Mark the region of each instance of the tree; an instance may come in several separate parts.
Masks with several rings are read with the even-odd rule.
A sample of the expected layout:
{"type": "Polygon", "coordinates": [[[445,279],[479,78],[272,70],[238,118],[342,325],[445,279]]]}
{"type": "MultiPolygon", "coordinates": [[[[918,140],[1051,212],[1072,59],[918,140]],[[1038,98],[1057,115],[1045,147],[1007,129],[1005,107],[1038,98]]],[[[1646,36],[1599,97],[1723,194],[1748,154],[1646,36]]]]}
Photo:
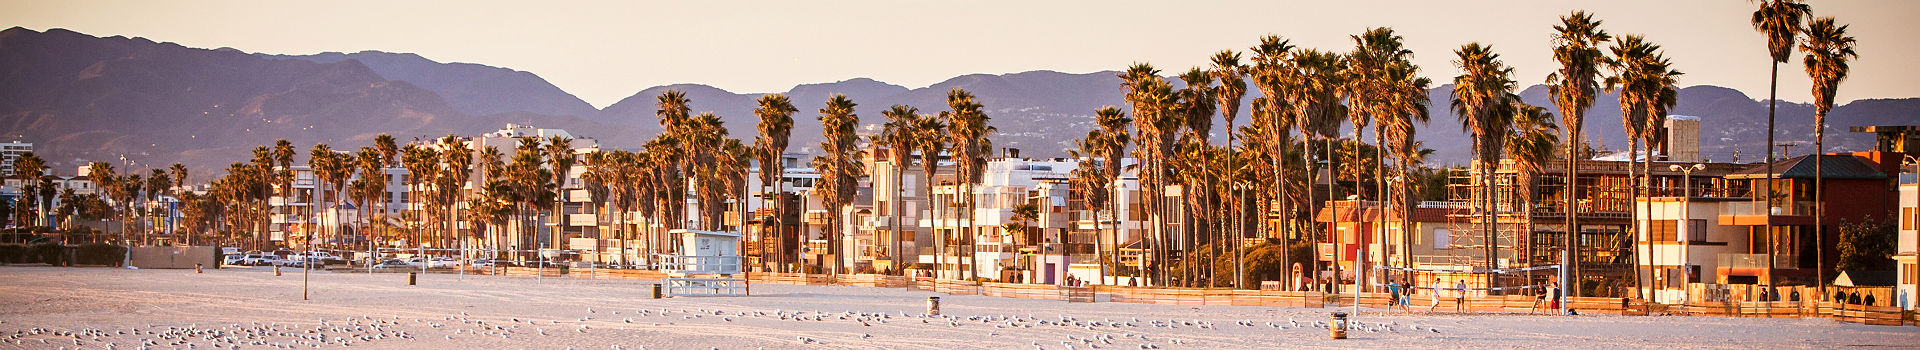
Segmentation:
{"type": "MultiPolygon", "coordinates": [[[[1263,95],[1252,103],[1252,123],[1258,139],[1250,141],[1264,145],[1274,178],[1271,198],[1279,204],[1281,217],[1277,235],[1285,243],[1292,237],[1288,228],[1293,221],[1292,208],[1286,179],[1289,173],[1284,165],[1287,159],[1286,151],[1294,143],[1288,139],[1294,127],[1293,107],[1283,94],[1288,88],[1287,77],[1291,69],[1287,58],[1295,47],[1287,40],[1275,35],[1260,37],[1259,44],[1251,48],[1253,64],[1249,68],[1249,75],[1263,95]]],[[[1283,264],[1289,266],[1293,263],[1289,256],[1282,254],[1283,264]]],[[[1282,280],[1291,282],[1292,275],[1283,275],[1282,280]]],[[[1262,209],[1262,223],[1266,222],[1264,214],[1270,210],[1262,209]]]]}
{"type": "MultiPolygon", "coordinates": [[[[1823,17],[1813,21],[1806,29],[1807,38],[1800,44],[1799,49],[1807,54],[1803,58],[1805,70],[1813,82],[1812,87],[1815,109],[1815,176],[1813,197],[1817,201],[1815,215],[1815,247],[1824,247],[1825,227],[1823,223],[1825,198],[1823,197],[1824,177],[1823,159],[1824,149],[1823,143],[1826,126],[1826,118],[1834,106],[1838,85],[1845,80],[1850,70],[1848,60],[1858,57],[1854,49],[1855,39],[1846,33],[1848,25],[1837,25],[1833,17],[1823,17]]],[[[1827,280],[1825,276],[1824,253],[1816,253],[1816,273],[1823,291],[1827,280]]]]}
{"type": "MultiPolygon", "coordinates": [[[[992,143],[988,136],[997,130],[988,124],[990,119],[981,103],[975,102],[972,94],[962,89],[956,88],[948,92],[947,101],[950,111],[942,113],[951,133],[956,167],[955,180],[963,188],[959,193],[963,204],[961,212],[969,218],[963,228],[970,259],[975,247],[972,242],[977,238],[972,232],[972,184],[979,182],[988,156],[992,148],[992,143]]],[[[978,279],[978,264],[970,264],[970,279],[978,279]]]]}
{"type": "MultiPolygon", "coordinates": [[[[1767,138],[1763,147],[1766,151],[1766,173],[1773,174],[1774,170],[1772,166],[1775,160],[1773,149],[1775,133],[1775,116],[1777,101],[1778,65],[1788,61],[1798,34],[1803,31],[1802,20],[1811,16],[1810,6],[1801,3],[1797,0],[1758,0],[1759,7],[1752,15],[1750,22],[1756,30],[1767,37],[1767,45],[1771,61],[1768,109],[1767,138]]],[[[1766,196],[1774,190],[1773,177],[1769,176],[1762,179],[1762,186],[1767,192],[1758,195],[1766,196]]],[[[1772,253],[1775,249],[1769,248],[1766,274],[1772,276],[1773,262],[1772,253]]],[[[1765,216],[1764,232],[1773,232],[1772,216],[1765,216]]],[[[1771,247],[1776,246],[1773,233],[1766,236],[1766,244],[1771,247]]]]}
{"type": "MultiPolygon", "coordinates": [[[[1883,271],[1895,269],[1896,265],[1891,256],[1897,253],[1895,227],[1892,223],[1863,220],[1850,223],[1844,220],[1840,224],[1840,238],[1836,247],[1840,255],[1836,268],[1841,271],[1883,271]]],[[[1819,284],[1824,285],[1832,282],[1822,279],[1819,284]]]]}
{"type": "MultiPolygon", "coordinates": [[[[1386,148],[1386,137],[1390,128],[1405,127],[1400,132],[1411,134],[1412,126],[1408,118],[1415,113],[1420,113],[1421,122],[1425,122],[1424,108],[1426,104],[1423,90],[1415,96],[1408,96],[1408,85],[1414,83],[1424,86],[1426,82],[1417,76],[1417,68],[1411,63],[1412,51],[1404,47],[1404,39],[1390,28],[1373,28],[1351,38],[1357,47],[1349,55],[1351,120],[1357,149],[1361,145],[1360,130],[1370,119],[1375,125],[1375,147],[1386,148]],[[1417,106],[1423,111],[1409,111],[1410,104],[1405,100],[1418,100],[1417,106]]],[[[1377,162],[1376,179],[1385,180],[1384,160],[1388,152],[1377,152],[1381,160],[1377,162]]],[[[1387,201],[1386,186],[1376,183],[1375,187],[1380,190],[1379,201],[1387,201]]],[[[1383,224],[1378,234],[1384,242],[1385,233],[1383,224]]],[[[1382,251],[1383,260],[1388,254],[1382,251]]],[[[1356,176],[1356,187],[1360,180],[1356,176]]]]}
{"type": "MultiPolygon", "coordinates": [[[[1451,108],[1462,123],[1464,131],[1473,135],[1475,159],[1481,194],[1481,203],[1477,204],[1483,242],[1484,266],[1491,269],[1494,265],[1497,226],[1493,196],[1493,174],[1504,151],[1504,140],[1512,126],[1514,100],[1518,99],[1513,93],[1512,68],[1505,65],[1491,48],[1476,42],[1470,43],[1455,51],[1457,58],[1453,63],[1462,70],[1462,74],[1453,78],[1455,87],[1451,108]]],[[[1495,284],[1494,276],[1488,273],[1486,283],[1490,287],[1495,284]]]]}
{"type": "MultiPolygon", "coordinates": [[[[1608,67],[1614,74],[1606,78],[1607,89],[1619,91],[1623,123],[1633,145],[1644,141],[1645,162],[1630,158],[1630,165],[1641,162],[1640,181],[1636,186],[1630,186],[1629,198],[1637,201],[1639,188],[1651,188],[1650,173],[1653,160],[1653,149],[1661,136],[1656,131],[1660,129],[1670,108],[1677,103],[1676,78],[1683,73],[1671,69],[1671,62],[1663,56],[1660,46],[1646,41],[1640,35],[1624,35],[1617,40],[1611,51],[1613,55],[1608,67]]],[[[1647,251],[1652,251],[1652,238],[1647,240],[1647,251]]],[[[1650,291],[1642,289],[1642,298],[1647,297],[1650,291]]]]}
{"type": "MultiPolygon", "coordinates": [[[[24,152],[14,162],[13,176],[23,185],[22,193],[37,193],[41,178],[47,167],[44,160],[31,152],[24,152]]],[[[37,223],[40,220],[27,220],[31,213],[45,212],[45,208],[37,208],[29,206],[15,206],[16,214],[16,225],[22,227],[37,223]]]]}
{"type": "Polygon", "coordinates": [[[858,116],[854,114],[855,103],[842,94],[834,94],[819,111],[825,141],[820,144],[826,155],[814,158],[812,164],[823,179],[813,191],[827,211],[827,228],[822,237],[828,241],[828,255],[833,256],[832,265],[826,266],[833,275],[840,272],[839,262],[843,259],[840,242],[844,230],[841,226],[841,210],[851,204],[857,192],[857,180],[864,170],[858,160],[861,152],[856,145],[858,138],[856,131],[858,116]]]}
{"type": "MultiPolygon", "coordinates": [[[[1517,244],[1521,249],[1518,255],[1522,256],[1527,266],[1535,266],[1533,249],[1534,245],[1531,240],[1534,224],[1534,203],[1539,192],[1535,186],[1538,175],[1548,163],[1554,160],[1559,139],[1555,133],[1560,129],[1552,120],[1554,116],[1544,108],[1528,105],[1515,99],[1513,126],[1505,140],[1516,177],[1512,190],[1523,219],[1520,226],[1517,244]]],[[[1532,283],[1530,271],[1528,283],[1532,283]]]]}
{"type": "Polygon", "coordinates": [[[1584,142],[1583,130],[1585,113],[1591,106],[1599,90],[1600,68],[1608,58],[1601,48],[1602,44],[1611,40],[1611,36],[1599,26],[1602,22],[1583,11],[1575,11],[1561,18],[1561,24],[1554,26],[1553,58],[1561,66],[1546,78],[1548,91],[1560,113],[1566,149],[1566,187],[1563,196],[1566,202],[1561,210],[1566,216],[1565,235],[1562,242],[1563,271],[1571,268],[1571,273],[1563,273],[1561,277],[1571,279],[1562,283],[1572,290],[1580,290],[1578,284],[1581,279],[1578,266],[1580,256],[1577,236],[1580,230],[1578,213],[1582,211],[1579,205],[1580,191],[1578,186],[1579,172],[1578,164],[1582,157],[1576,148],[1584,142]]]}
{"type": "Polygon", "coordinates": [[[948,151],[948,140],[952,137],[944,118],[928,115],[916,117],[912,130],[915,134],[912,138],[914,142],[910,147],[918,152],[923,181],[922,197],[929,211],[933,223],[934,271],[941,271],[941,265],[946,254],[946,235],[941,229],[943,216],[940,210],[945,204],[936,204],[933,199],[933,189],[937,184],[935,177],[940,167],[939,161],[942,154],[948,151]]]}
{"type": "MultiPolygon", "coordinates": [[[[1345,58],[1340,54],[1312,49],[1297,49],[1288,57],[1292,70],[1284,77],[1287,87],[1281,94],[1293,108],[1294,125],[1308,138],[1318,138],[1331,148],[1333,138],[1337,137],[1341,122],[1346,119],[1348,109],[1341,102],[1346,89],[1345,58]]],[[[1317,248],[1319,235],[1326,234],[1333,242],[1333,246],[1339,246],[1337,235],[1314,228],[1308,236],[1310,242],[1317,248]]],[[[1328,181],[1328,199],[1339,199],[1335,181],[1328,181]]],[[[1307,184],[1315,183],[1312,162],[1308,160],[1307,184]]],[[[1309,188],[1307,212],[1315,216],[1315,205],[1309,188]]],[[[1337,263],[1340,257],[1336,250],[1334,257],[1336,262],[1330,266],[1337,282],[1339,267],[1337,263]]],[[[1303,157],[1313,158],[1313,143],[1308,140],[1303,157]]],[[[1330,148],[1325,159],[1331,170],[1334,162],[1330,148]]],[[[1319,270],[1317,258],[1312,270],[1317,274],[1319,270]]],[[[1318,226],[1311,220],[1307,220],[1310,228],[1318,226]]]]}
{"type": "Polygon", "coordinates": [[[901,221],[903,206],[901,198],[903,190],[902,184],[907,165],[913,158],[913,149],[921,133],[913,129],[919,126],[918,120],[922,117],[916,108],[905,105],[896,105],[881,113],[887,118],[881,134],[874,138],[873,143],[887,148],[886,159],[894,169],[892,182],[894,190],[891,196],[889,212],[891,217],[890,230],[893,239],[891,253],[895,273],[904,273],[900,267],[905,256],[902,252],[902,232],[901,221]]]}
{"type": "MultiPolygon", "coordinates": [[[[756,153],[759,157],[762,198],[768,200],[772,214],[762,218],[762,227],[772,227],[774,234],[761,234],[760,239],[763,243],[767,240],[783,240],[785,229],[783,201],[778,199],[779,195],[769,197],[768,193],[784,193],[784,154],[787,148],[793,123],[791,116],[797,109],[786,96],[779,94],[770,94],[759,97],[754,114],[760,119],[757,128],[759,133],[755,140],[756,153]]],[[[762,259],[766,260],[767,250],[762,248],[762,259]]],[[[777,241],[774,246],[780,245],[777,241]]]]}
{"type": "MultiPolygon", "coordinates": [[[[1220,84],[1214,93],[1228,135],[1227,146],[1230,152],[1233,148],[1236,134],[1234,126],[1241,103],[1248,91],[1244,75],[1247,68],[1240,64],[1241,55],[1230,50],[1224,50],[1215,54],[1211,59],[1213,66],[1211,73],[1220,84]]],[[[1245,288],[1239,282],[1245,278],[1244,248],[1242,243],[1245,237],[1241,211],[1246,208],[1241,200],[1234,200],[1232,205],[1227,207],[1227,216],[1232,225],[1228,231],[1231,236],[1236,258],[1234,286],[1245,288]]],[[[1237,193],[1239,185],[1237,181],[1229,181],[1229,193],[1237,193]]],[[[1226,167],[1231,172],[1238,168],[1230,162],[1226,167]]],[[[1238,157],[1229,157],[1230,160],[1238,157]]]]}

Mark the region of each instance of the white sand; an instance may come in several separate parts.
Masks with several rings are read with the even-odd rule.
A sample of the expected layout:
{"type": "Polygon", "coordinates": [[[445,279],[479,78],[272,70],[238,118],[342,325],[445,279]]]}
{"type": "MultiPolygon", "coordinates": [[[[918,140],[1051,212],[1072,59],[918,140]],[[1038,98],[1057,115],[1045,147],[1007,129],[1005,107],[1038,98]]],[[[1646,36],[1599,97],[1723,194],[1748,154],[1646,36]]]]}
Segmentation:
{"type": "Polygon", "coordinates": [[[1920,347],[1920,327],[1863,326],[1824,319],[1771,319],[1667,317],[1382,314],[1370,311],[1353,319],[1379,331],[1354,330],[1349,340],[1328,340],[1327,331],[1311,324],[1340,309],[1149,305],[1116,303],[1082,303],[947,295],[906,289],[755,284],[753,297],[648,299],[647,283],[638,281],[589,281],[560,278],[424,275],[419,286],[405,286],[405,274],[314,273],[311,301],[300,300],[300,271],[290,269],[277,278],[266,268],[233,268],[196,274],[191,270],[143,270],[0,266],[0,348],[141,348],[251,348],[296,347],[451,348],[632,349],[644,348],[1007,348],[1088,349],[1088,338],[1101,349],[1204,348],[1354,347],[1359,348],[1575,348],[1831,348],[1843,346],[1920,347]],[[942,296],[945,318],[921,318],[927,296],[942,296]]]}

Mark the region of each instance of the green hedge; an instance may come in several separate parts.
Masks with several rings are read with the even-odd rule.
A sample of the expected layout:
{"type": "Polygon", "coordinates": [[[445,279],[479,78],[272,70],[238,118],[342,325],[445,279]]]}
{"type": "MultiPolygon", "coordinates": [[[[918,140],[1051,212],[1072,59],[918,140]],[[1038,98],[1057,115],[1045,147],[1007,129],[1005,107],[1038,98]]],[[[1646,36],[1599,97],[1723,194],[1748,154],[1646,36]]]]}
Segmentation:
{"type": "Polygon", "coordinates": [[[27,254],[29,262],[35,262],[44,263],[52,265],[59,265],[63,260],[66,251],[65,247],[58,244],[50,243],[44,243],[29,246],[27,254]]]}
{"type": "Polygon", "coordinates": [[[87,243],[79,245],[76,252],[75,262],[78,264],[101,265],[113,265],[121,263],[124,260],[127,248],[120,246],[101,243],[87,243]]]}

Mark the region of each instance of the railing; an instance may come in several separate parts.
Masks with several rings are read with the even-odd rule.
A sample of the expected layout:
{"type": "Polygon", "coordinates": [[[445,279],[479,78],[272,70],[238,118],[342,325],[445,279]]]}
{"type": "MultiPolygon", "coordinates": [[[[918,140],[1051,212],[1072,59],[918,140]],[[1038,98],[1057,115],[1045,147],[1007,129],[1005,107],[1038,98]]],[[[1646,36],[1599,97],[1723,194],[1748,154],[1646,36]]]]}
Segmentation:
{"type": "MultiPolygon", "coordinates": [[[[1746,268],[1767,268],[1768,254],[1718,254],[1718,263],[1720,267],[1737,269],[1746,268]]],[[[1798,255],[1783,255],[1773,255],[1773,268],[1788,269],[1800,268],[1798,255]]]]}
{"type": "Polygon", "coordinates": [[[657,260],[655,268],[672,273],[697,274],[736,274],[741,272],[742,261],[740,256],[693,256],[662,254],[655,254],[657,260]]]}
{"type": "Polygon", "coordinates": [[[1770,214],[1776,216],[1810,216],[1814,214],[1815,203],[1807,201],[1795,201],[1782,206],[1769,207],[1766,203],[1749,201],[1751,202],[1733,202],[1723,203],[1722,216],[1757,216],[1770,214]]]}

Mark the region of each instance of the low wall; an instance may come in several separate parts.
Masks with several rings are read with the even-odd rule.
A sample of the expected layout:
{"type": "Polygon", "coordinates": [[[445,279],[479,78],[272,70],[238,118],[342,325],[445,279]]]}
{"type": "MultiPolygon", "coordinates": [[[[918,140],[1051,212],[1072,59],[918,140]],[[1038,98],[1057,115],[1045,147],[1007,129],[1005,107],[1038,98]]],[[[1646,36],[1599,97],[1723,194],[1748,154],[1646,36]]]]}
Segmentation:
{"type": "Polygon", "coordinates": [[[209,246],[191,246],[187,247],[165,246],[152,246],[150,247],[134,247],[130,250],[132,266],[144,269],[192,269],[196,263],[202,264],[208,268],[219,267],[218,248],[209,246]]]}

